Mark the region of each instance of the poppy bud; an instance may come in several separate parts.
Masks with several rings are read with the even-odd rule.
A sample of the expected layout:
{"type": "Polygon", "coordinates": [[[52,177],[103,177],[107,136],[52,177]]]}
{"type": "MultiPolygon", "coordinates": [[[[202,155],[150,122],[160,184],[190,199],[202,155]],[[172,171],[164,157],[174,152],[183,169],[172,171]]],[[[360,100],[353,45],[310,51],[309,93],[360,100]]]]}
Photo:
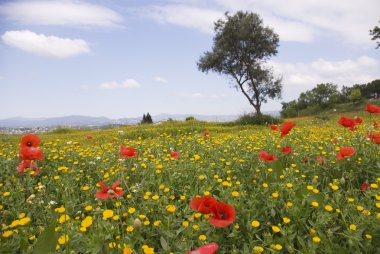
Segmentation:
{"type": "Polygon", "coordinates": [[[134,227],[136,228],[141,227],[142,223],[140,219],[136,218],[133,223],[134,227]]]}

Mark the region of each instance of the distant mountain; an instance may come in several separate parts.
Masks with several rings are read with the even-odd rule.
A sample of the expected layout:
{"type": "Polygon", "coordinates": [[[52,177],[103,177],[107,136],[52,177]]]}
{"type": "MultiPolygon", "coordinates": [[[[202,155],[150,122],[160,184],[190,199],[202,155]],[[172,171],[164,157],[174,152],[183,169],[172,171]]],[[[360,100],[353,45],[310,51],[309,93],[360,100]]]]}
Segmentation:
{"type": "Polygon", "coordinates": [[[154,122],[158,122],[168,120],[170,119],[182,121],[186,119],[188,117],[193,117],[198,120],[204,121],[215,122],[223,122],[234,121],[240,116],[236,115],[210,115],[190,114],[161,114],[153,116],[152,117],[152,118],[154,122]]]}
{"type": "Polygon", "coordinates": [[[23,128],[44,127],[67,126],[98,126],[110,124],[112,121],[111,119],[104,117],[90,117],[86,116],[72,115],[74,116],[69,116],[49,118],[21,118],[19,117],[15,118],[11,118],[0,120],[0,127],[7,128],[23,128]]]}
{"type": "MultiPolygon", "coordinates": [[[[142,117],[128,118],[112,119],[105,117],[95,117],[75,115],[70,116],[47,118],[27,118],[17,117],[0,120],[0,128],[25,128],[48,127],[66,126],[77,127],[94,127],[119,124],[120,125],[134,125],[140,123],[142,117]]],[[[170,119],[183,121],[188,117],[193,117],[198,120],[213,122],[223,122],[234,121],[238,119],[239,115],[210,115],[188,114],[160,114],[158,115],[152,116],[153,122],[158,122],[165,121],[170,119]]],[[[263,113],[276,117],[280,116],[278,111],[272,111],[263,113]]]]}

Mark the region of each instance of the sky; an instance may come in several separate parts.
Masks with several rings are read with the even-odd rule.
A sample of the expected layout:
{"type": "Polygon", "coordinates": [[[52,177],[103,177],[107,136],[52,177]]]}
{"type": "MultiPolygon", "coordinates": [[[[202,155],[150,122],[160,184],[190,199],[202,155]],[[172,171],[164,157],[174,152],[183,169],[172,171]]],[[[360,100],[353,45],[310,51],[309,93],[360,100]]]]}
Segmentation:
{"type": "Polygon", "coordinates": [[[259,14],[265,26],[269,26],[279,35],[280,41],[277,55],[268,60],[276,74],[283,77],[282,100],[270,101],[262,106],[263,111],[281,110],[281,102],[297,99],[300,93],[311,89],[321,83],[333,83],[340,87],[367,83],[380,78],[380,48],[376,50],[376,42],[371,40],[369,30],[380,25],[380,0],[309,0],[108,0],[19,0],[0,0],[0,119],[15,117],[45,118],[72,115],[103,116],[111,118],[139,117],[148,112],[152,115],[164,113],[173,114],[234,115],[253,112],[252,108],[242,93],[234,88],[230,78],[213,72],[205,73],[198,70],[197,62],[204,53],[212,49],[214,33],[214,22],[222,18],[227,10],[231,15],[241,10],[259,14]]]}

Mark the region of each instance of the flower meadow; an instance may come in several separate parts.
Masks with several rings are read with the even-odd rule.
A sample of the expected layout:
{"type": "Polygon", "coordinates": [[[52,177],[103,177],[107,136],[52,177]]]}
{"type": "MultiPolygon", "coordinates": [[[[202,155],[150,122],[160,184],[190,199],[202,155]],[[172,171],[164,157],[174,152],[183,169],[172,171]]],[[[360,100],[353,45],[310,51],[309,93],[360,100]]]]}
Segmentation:
{"type": "Polygon", "coordinates": [[[65,134],[53,133],[20,136],[0,135],[0,216],[1,226],[0,247],[1,253],[201,253],[378,253],[380,245],[380,130],[377,123],[380,119],[376,108],[369,108],[372,112],[364,110],[353,115],[335,116],[327,121],[314,118],[289,119],[279,126],[242,126],[199,122],[169,123],[153,126],[129,126],[105,130],[73,130],[65,134]]]}

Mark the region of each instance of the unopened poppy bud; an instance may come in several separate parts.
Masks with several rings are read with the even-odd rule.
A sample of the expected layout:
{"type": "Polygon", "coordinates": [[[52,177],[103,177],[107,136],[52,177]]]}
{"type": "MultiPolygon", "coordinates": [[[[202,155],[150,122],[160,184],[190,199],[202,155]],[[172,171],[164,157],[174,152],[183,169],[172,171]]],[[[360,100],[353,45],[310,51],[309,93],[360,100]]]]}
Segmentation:
{"type": "Polygon", "coordinates": [[[115,194],[114,190],[110,189],[106,192],[108,192],[108,194],[113,195],[111,194],[115,194]]]}
{"type": "Polygon", "coordinates": [[[134,224],[134,227],[138,228],[139,226],[140,228],[142,223],[140,219],[136,218],[134,221],[133,226],[134,224]]]}

